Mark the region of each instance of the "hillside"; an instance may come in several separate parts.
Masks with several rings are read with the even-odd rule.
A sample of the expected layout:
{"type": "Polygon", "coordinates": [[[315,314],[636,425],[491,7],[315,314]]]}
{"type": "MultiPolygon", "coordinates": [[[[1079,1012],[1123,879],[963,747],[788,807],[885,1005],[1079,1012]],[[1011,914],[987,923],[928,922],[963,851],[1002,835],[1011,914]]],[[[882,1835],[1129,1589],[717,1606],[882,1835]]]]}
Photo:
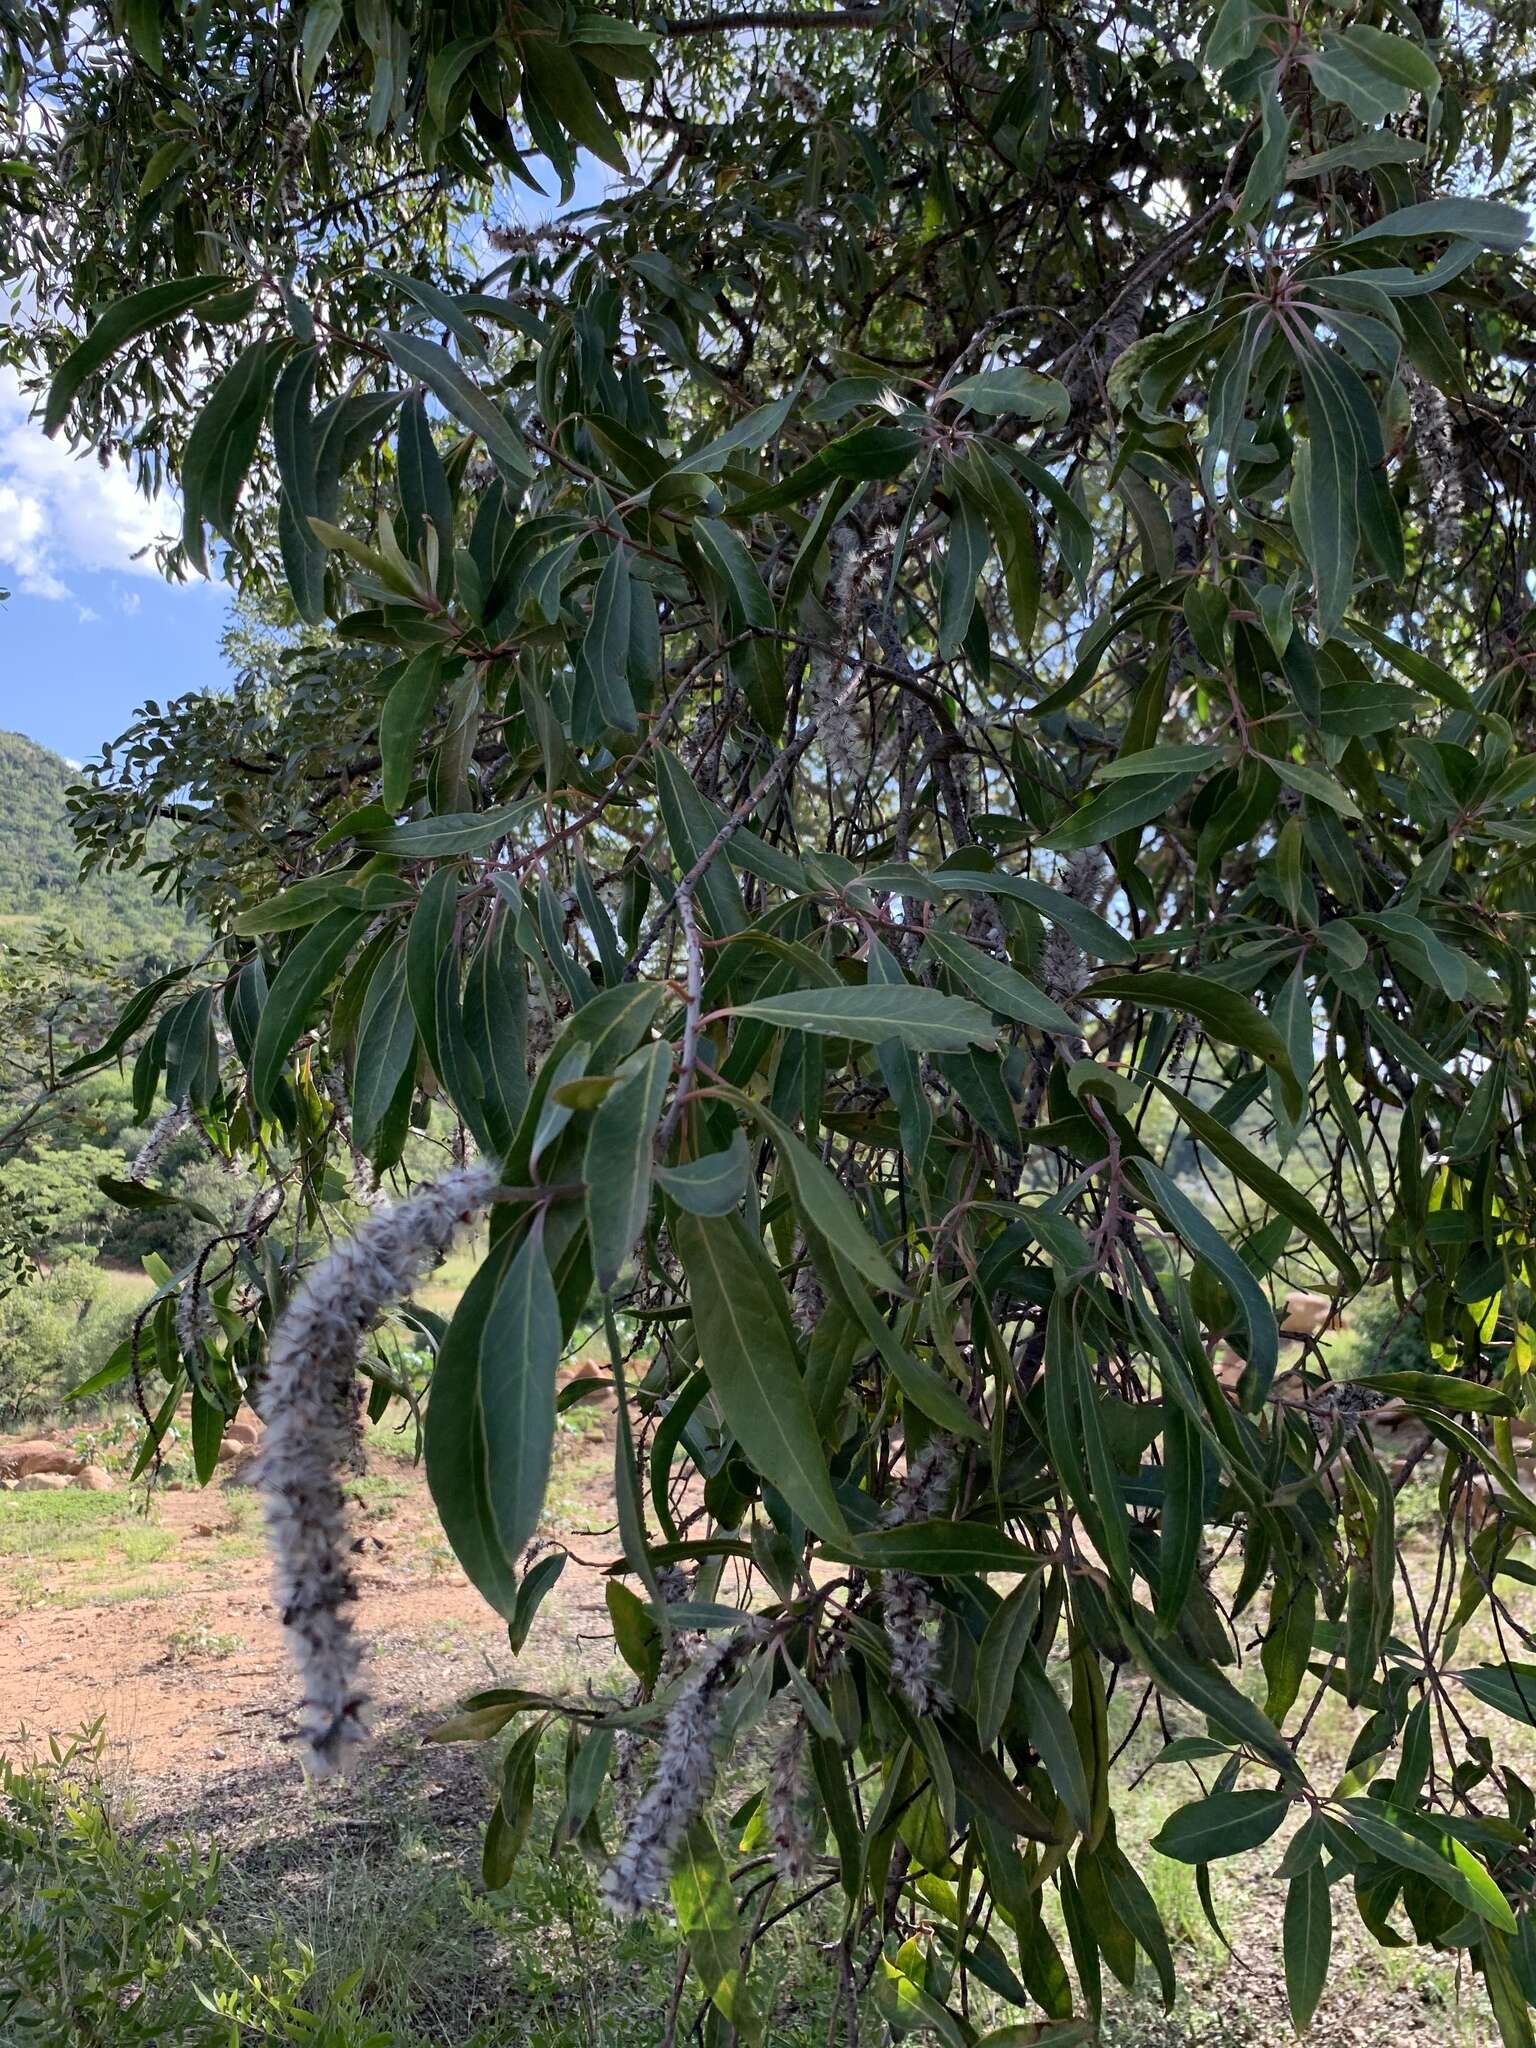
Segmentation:
{"type": "Polygon", "coordinates": [[[66,761],[20,734],[0,731],[0,935],[25,920],[68,925],[98,955],[155,966],[169,963],[184,952],[188,918],[178,906],[155,899],[146,881],[131,873],[79,878],[79,859],[69,828],[65,791],[74,775],[66,761]]]}

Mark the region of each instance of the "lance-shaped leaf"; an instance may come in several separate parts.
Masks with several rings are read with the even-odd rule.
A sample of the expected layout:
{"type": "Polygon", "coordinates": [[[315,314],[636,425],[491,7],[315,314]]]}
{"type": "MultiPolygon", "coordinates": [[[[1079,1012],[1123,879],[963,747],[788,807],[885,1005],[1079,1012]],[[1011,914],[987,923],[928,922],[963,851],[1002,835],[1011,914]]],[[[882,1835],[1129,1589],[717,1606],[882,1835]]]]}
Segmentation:
{"type": "Polygon", "coordinates": [[[1338,1236],[1291,1181],[1261,1160],[1227,1127],[1159,1077],[1156,1085],[1199,1141],[1274,1210],[1293,1224],[1333,1260],[1346,1290],[1353,1293],[1361,1285],[1358,1271],[1338,1236]]]}
{"type": "Polygon", "coordinates": [[[986,415],[1017,414],[1024,418],[1058,424],[1064,423],[1070,414],[1070,399],[1066,387],[1056,379],[1016,365],[996,369],[962,379],[944,392],[945,399],[986,415]]]}
{"type": "Polygon", "coordinates": [[[915,985],[867,985],[792,991],[733,1007],[732,1014],[755,1018],[784,1028],[877,1044],[894,1038],[923,1052],[959,1051],[972,1044],[991,1045],[997,1036],[988,1015],[975,1004],[915,985]]]}
{"type": "Polygon", "coordinates": [[[907,1571],[929,1576],[964,1576],[974,1573],[1009,1572],[1013,1573],[1042,1571],[1046,1561],[995,1527],[982,1522],[929,1520],[876,1530],[829,1543],[827,1554],[874,1569],[907,1571]]]}
{"type": "Polygon", "coordinates": [[[1092,847],[1161,817],[1193,784],[1199,771],[1185,769],[1135,776],[1110,783],[1050,833],[1045,843],[1055,850],[1070,851],[1092,847]]]}
{"type": "Polygon", "coordinates": [[[630,733],[637,729],[637,716],[627,677],[630,644],[631,586],[628,551],[621,542],[610,550],[597,583],[581,656],[591,680],[605,723],[630,733]]]}
{"type": "Polygon", "coordinates": [[[409,820],[402,824],[371,825],[357,836],[371,849],[412,859],[441,858],[484,853],[498,840],[510,836],[540,807],[538,798],[504,804],[482,812],[463,811],[409,820]]]}
{"type": "Polygon", "coordinates": [[[1267,1394],[1278,1365],[1279,1331],[1269,1298],[1241,1257],[1175,1183],[1148,1160],[1135,1160],[1129,1170],[1139,1177],[1155,1205],[1192,1254],[1216,1274],[1233,1298],[1246,1333],[1246,1366],[1239,1386],[1244,1405],[1251,1410],[1260,1406],[1267,1394]]]}
{"type": "Polygon", "coordinates": [[[284,960],[270,988],[257,1029],[250,1067],[251,1094],[258,1110],[265,1114],[274,1112],[283,1068],[291,1049],[312,1018],[323,995],[368,926],[368,917],[345,908],[330,914],[309,930],[284,960]]]}
{"type": "Polygon", "coordinates": [[[1076,1039],[1081,1029],[1071,1016],[1006,961],[998,959],[935,925],[924,934],[927,951],[967,986],[970,991],[991,1010],[1023,1024],[1076,1039]]]}
{"type": "Polygon", "coordinates": [[[761,1104],[751,1103],[751,1113],[772,1140],[792,1184],[803,1222],[874,1286],[892,1293],[904,1294],[908,1291],[873,1240],[836,1175],[780,1120],[761,1104]]]}
{"type": "Polygon", "coordinates": [[[1258,1847],[1277,1831],[1291,1806],[1288,1793],[1250,1790],[1220,1792],[1185,1806],[1169,1817],[1151,1843],[1164,1856],[1193,1865],[1214,1861],[1258,1847]]]}
{"type": "Polygon", "coordinates": [[[1088,954],[1112,962],[1131,963],[1137,955],[1129,940],[1097,913],[1056,888],[1026,876],[1018,876],[999,870],[956,866],[934,869],[932,878],[950,892],[982,893],[1024,902],[1050,922],[1060,927],[1088,954]]]}
{"type": "Polygon", "coordinates": [[[410,1003],[407,982],[405,941],[398,939],[374,969],[364,1001],[355,1056],[351,1096],[354,1140],[365,1154],[415,1062],[416,1026],[410,1003]]]}
{"type": "Polygon", "coordinates": [[[288,341],[256,341],[246,348],[217,383],[194,424],[182,456],[180,478],[183,502],[183,545],[192,564],[207,574],[203,524],[210,523],[226,538],[233,538],[235,506],[254,456],[278,372],[289,349],[288,341]]]}
{"type": "Polygon", "coordinates": [[[227,286],[230,278],[221,272],[170,279],[133,294],[107,308],[53,376],[43,417],[43,431],[50,436],[56,433],[84,381],[128,341],[193,308],[227,286]]]}
{"type": "Polygon", "coordinates": [[[447,1330],[433,1373],[425,1435],[427,1481],[444,1531],[469,1579],[489,1602],[511,1621],[517,1610],[516,1560],[537,1527],[546,1485],[555,1419],[555,1373],[561,1350],[560,1316],[539,1228],[531,1229],[517,1246],[505,1240],[473,1277],[447,1330]]]}
{"type": "Polygon", "coordinates": [[[782,1286],[759,1241],[733,1217],[712,1218],[679,1214],[671,1232],[688,1277],[693,1320],[701,1358],[725,1421],[751,1463],[819,1535],[846,1540],[848,1528],[835,1496],[800,1370],[782,1286]]]}
{"type": "Polygon", "coordinates": [[[659,1041],[630,1056],[618,1069],[619,1079],[594,1110],[586,1146],[583,1171],[595,1283],[601,1294],[610,1291],[644,1227],[650,1202],[653,1142],[672,1063],[671,1047],[659,1041]]]}
{"type": "Polygon", "coordinates": [[[407,376],[425,383],[448,411],[464,425],[479,435],[509,485],[518,486],[531,482],[533,473],[521,437],[498,404],[470,379],[447,350],[418,336],[388,333],[381,338],[390,358],[407,376]]]}
{"type": "Polygon", "coordinates": [[[747,1987],[742,1932],[728,1870],[708,1821],[700,1816],[691,1823],[670,1873],[670,1891],[680,1933],[687,1946],[690,1965],[711,2001],[742,2042],[753,2048],[764,2040],[764,2024],[747,1987]]]}
{"type": "Polygon", "coordinates": [[[1131,975],[1099,976],[1084,993],[1091,999],[1126,999],[1150,1008],[1166,1009],[1195,1018],[1212,1038],[1250,1052],[1276,1073],[1288,1108],[1296,1115],[1301,1110],[1302,1094],[1284,1039],[1271,1021],[1243,996],[1208,979],[1169,971],[1153,970],[1131,975]]]}
{"type": "Polygon", "coordinates": [[[1309,2028],[1326,1982],[1332,1947],[1332,1917],[1329,1881],[1320,1856],[1290,1878],[1283,1919],[1283,1955],[1288,2001],[1294,2026],[1300,2034],[1309,2028]]]}

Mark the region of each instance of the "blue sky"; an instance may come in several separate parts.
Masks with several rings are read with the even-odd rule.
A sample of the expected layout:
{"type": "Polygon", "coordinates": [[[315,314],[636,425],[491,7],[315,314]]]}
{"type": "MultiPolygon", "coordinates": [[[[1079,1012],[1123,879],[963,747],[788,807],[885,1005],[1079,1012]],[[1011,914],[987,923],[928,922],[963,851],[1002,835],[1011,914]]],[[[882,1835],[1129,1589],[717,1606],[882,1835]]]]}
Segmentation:
{"type": "Polygon", "coordinates": [[[29,417],[30,408],[9,373],[0,373],[0,587],[12,593],[0,609],[0,728],[17,730],[73,760],[82,760],[123,729],[142,702],[221,682],[226,673],[218,647],[229,596],[220,584],[166,585],[142,551],[175,519],[173,505],[143,500],[120,469],[102,470],[92,457],[76,458],[63,441],[47,441],[29,417]]]}

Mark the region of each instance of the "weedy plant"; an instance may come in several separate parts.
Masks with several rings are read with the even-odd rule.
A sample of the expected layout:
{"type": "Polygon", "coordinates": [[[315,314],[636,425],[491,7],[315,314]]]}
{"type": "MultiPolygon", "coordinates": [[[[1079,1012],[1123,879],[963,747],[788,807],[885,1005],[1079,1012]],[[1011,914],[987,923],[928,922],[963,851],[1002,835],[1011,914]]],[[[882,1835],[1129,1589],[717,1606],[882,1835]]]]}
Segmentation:
{"type": "MultiPolygon", "coordinates": [[[[1086,2039],[1109,1972],[1176,1977],[1153,1891],[1118,1839],[1109,1693],[1169,1727],[1195,1787],[1156,1845],[1197,1870],[1288,1835],[1282,1948],[1294,2022],[1307,2026],[1349,1901],[1379,1940],[1450,1951],[1480,1976],[1506,2043],[1532,2043],[1534,1793],[1487,1730],[1536,1717],[1526,1622],[1532,1255],[1530,466],[1525,17],[1233,1],[1017,13],[1000,1],[672,14],[535,1],[415,11],[314,0],[272,14],[236,0],[60,16],[31,0],[1,26],[12,106],[2,264],[39,282],[4,347],[40,393],[45,424],[182,491],[172,574],[220,568],[248,601],[238,686],[147,710],[74,795],[88,857],[154,861],[214,922],[210,948],[141,992],[62,1080],[134,1051],[137,1114],[166,1101],[263,1176],[263,1199],[164,1281],[96,1386],[132,1377],[156,1441],[189,1389],[199,1472],[247,1398],[294,1451],[264,1466],[317,1764],[364,1728],[336,1488],[361,1371],[377,1413],[399,1385],[369,1332],[476,1207],[489,1247],[451,1320],[406,1312],[436,1359],[425,1398],[425,1466],[448,1543],[520,1647],[562,1559],[526,1556],[547,1483],[562,1353],[595,1307],[607,1332],[618,1516],[607,1607],[634,1685],[624,1697],[482,1692],[446,1734],[514,1733],[484,1858],[498,1885],[528,1836],[541,1733],[566,1728],[564,1818],[626,1912],[671,1901],[716,2038],[769,2039],[750,1964],[759,1930],[812,1894],[836,1898],[848,2026],[869,1981],[892,2030],[972,2042],[975,1984],[1018,2008],[994,2042],[1086,2039]],[[1430,1363],[1334,1384],[1316,1338],[1283,1351],[1275,1301],[1297,1287],[1343,1307],[1369,1281],[1418,1314],[1430,1363]],[[1427,1593],[1404,1574],[1394,1473],[1370,1420],[1389,1399],[1415,1417],[1440,1458],[1427,1593]],[[529,226],[513,211],[533,151],[570,199],[596,156],[626,174],[601,199],[529,226]],[[772,1713],[763,1789],[725,1823],[710,1804],[719,1759],[772,1713]],[[1360,1716],[1346,1775],[1317,1775],[1307,1730],[1328,1693],[1360,1716]],[[323,1224],[354,1239],[305,1271],[297,1246],[323,1224]],[[1462,1652],[1491,1615],[1500,1661],[1462,1652]]],[[[148,1168],[119,1198],[176,1201],[148,1168]]]]}

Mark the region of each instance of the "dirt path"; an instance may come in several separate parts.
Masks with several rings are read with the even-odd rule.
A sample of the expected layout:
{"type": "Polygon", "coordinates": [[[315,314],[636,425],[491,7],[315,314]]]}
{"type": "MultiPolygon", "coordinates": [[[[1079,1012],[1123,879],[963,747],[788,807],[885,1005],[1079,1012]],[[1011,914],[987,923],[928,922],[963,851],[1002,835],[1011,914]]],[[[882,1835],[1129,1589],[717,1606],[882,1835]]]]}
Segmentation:
{"type": "MultiPolygon", "coordinates": [[[[15,1752],[71,1735],[103,1716],[108,1749],[143,1790],[167,1774],[179,1782],[285,1764],[295,1774],[296,1690],[271,1597],[258,1505],[251,1490],[219,1479],[206,1489],[89,1493],[11,1493],[0,1498],[4,1577],[0,1585],[0,1746],[15,1752]]],[[[355,1490],[352,1510],[359,1596],[354,1622],[367,1647],[369,1679],[380,1735],[426,1727],[466,1691],[496,1683],[547,1683],[574,1674],[603,1618],[603,1574],[570,1558],[521,1657],[512,1659],[503,1624],[464,1578],[441,1541],[420,1468],[397,1456],[376,1456],[355,1490]]],[[[596,1560],[610,1554],[611,1538],[591,1533],[609,1525],[606,1440],[589,1436],[563,1447],[552,1494],[558,1523],[578,1550],[596,1560]]]]}

